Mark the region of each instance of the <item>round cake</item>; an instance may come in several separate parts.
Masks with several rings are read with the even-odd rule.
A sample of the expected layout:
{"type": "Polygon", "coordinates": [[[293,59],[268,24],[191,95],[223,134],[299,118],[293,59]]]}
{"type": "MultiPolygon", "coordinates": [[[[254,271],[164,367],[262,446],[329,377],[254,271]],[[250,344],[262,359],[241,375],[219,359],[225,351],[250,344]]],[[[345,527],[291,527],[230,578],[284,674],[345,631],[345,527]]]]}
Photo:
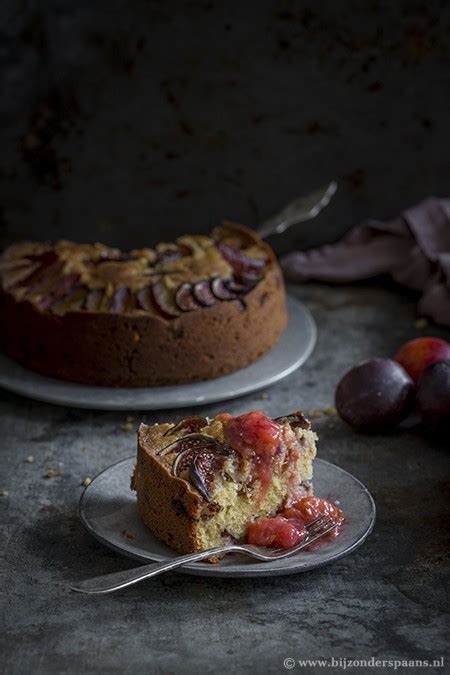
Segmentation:
{"type": "Polygon", "coordinates": [[[173,384],[213,378],[239,369],[258,359],[273,347],[286,327],[287,319],[285,292],[281,271],[270,247],[248,228],[227,221],[208,235],[184,235],[176,241],[125,253],[102,244],[79,244],[62,240],[52,246],[46,243],[20,242],[6,249],[0,260],[1,290],[0,298],[1,346],[6,354],[32,370],[50,376],[86,384],[121,387],[173,384]]]}

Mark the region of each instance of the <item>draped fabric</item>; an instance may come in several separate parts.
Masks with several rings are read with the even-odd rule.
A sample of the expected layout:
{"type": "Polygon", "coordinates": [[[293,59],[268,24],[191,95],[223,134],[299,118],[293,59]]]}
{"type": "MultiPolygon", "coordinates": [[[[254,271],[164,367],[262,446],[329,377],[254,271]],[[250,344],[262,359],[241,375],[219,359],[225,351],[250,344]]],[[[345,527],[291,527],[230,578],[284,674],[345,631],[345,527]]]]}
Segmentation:
{"type": "Polygon", "coordinates": [[[280,261],[287,280],[297,282],[313,280],[341,284],[387,275],[399,284],[419,292],[418,314],[432,318],[437,323],[450,325],[450,199],[430,198],[407,210],[397,218],[389,222],[369,221],[353,228],[337,243],[303,252],[297,251],[285,255],[280,261]]]}

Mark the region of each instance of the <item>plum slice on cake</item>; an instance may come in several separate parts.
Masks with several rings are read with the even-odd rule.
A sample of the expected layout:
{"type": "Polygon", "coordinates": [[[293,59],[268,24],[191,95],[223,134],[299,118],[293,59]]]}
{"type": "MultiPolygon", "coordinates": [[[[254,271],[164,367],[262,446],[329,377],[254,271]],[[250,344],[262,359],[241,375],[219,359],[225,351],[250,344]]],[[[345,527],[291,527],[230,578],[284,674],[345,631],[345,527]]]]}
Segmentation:
{"type": "Polygon", "coordinates": [[[199,551],[245,539],[250,531],[254,539],[255,532],[248,528],[260,519],[264,523],[301,502],[302,498],[312,495],[312,462],[316,452],[316,435],[301,411],[274,420],[257,410],[238,416],[223,413],[211,419],[199,416],[188,417],[175,424],[169,423],[151,425],[141,424],[138,433],[137,461],[130,486],[136,491],[140,517],[158,538],[180,553],[199,551]]]}

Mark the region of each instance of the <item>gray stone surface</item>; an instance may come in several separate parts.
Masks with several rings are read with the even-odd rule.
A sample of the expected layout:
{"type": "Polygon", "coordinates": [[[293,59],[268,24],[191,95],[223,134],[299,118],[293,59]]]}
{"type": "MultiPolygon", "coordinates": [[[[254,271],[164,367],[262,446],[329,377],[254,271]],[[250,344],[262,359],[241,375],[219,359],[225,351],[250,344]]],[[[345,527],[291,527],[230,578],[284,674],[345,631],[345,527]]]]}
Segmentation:
{"type": "MultiPolygon", "coordinates": [[[[362,217],[388,217],[429,194],[448,195],[449,4],[440,2],[297,2],[266,0],[245,3],[112,1],[108,2],[7,0],[0,7],[1,125],[0,237],[2,245],[21,237],[90,239],[131,247],[194,228],[203,231],[225,215],[251,224],[271,214],[291,198],[337,176],[341,188],[331,207],[316,222],[273,242],[280,253],[297,245],[331,241],[362,217]]],[[[35,673],[148,673],[283,672],[283,658],[438,658],[445,652],[448,633],[447,559],[448,449],[423,438],[413,429],[378,437],[359,436],[334,417],[317,417],[321,456],[349,470],[367,484],[378,504],[378,523],[366,546],[334,566],[305,575],[263,580],[213,580],[170,575],[111,597],[88,598],[67,591],[72,580],[119,569],[132,564],[103,548],[84,533],[76,515],[81,480],[134,451],[134,434],[121,430],[126,414],[62,409],[1,392],[0,488],[10,493],[0,498],[2,534],[2,620],[0,669],[7,675],[35,673]],[[49,469],[64,471],[62,476],[44,478],[49,469]]],[[[364,356],[391,354],[402,341],[415,335],[413,299],[391,290],[362,285],[352,290],[313,285],[294,290],[312,309],[319,326],[318,347],[304,368],[267,392],[267,398],[246,397],[223,406],[235,413],[256,406],[275,415],[299,406],[312,410],[332,403],[335,384],[346,368],[364,356]]],[[[136,412],[133,422],[166,419],[166,413],[136,412]]],[[[219,403],[200,410],[211,415],[223,408],[219,403]]],[[[440,334],[434,326],[423,331],[440,334]]]]}
{"type": "MultiPolygon", "coordinates": [[[[290,577],[252,580],[195,578],[174,574],[156,579],[113,596],[85,597],[68,591],[70,581],[127,568],[134,563],[104,548],[84,532],[78,520],[77,506],[82,480],[135,451],[135,433],[121,430],[126,414],[62,409],[1,393],[1,486],[10,493],[0,501],[4,546],[2,659],[2,671],[9,674],[61,672],[154,673],[283,672],[283,658],[434,658],[445,654],[448,631],[448,597],[446,519],[448,515],[448,449],[423,439],[415,429],[378,437],[356,434],[335,417],[312,418],[320,437],[319,455],[349,470],[366,484],[377,502],[378,520],[371,537],[355,554],[321,570],[290,577]],[[64,475],[45,479],[47,469],[62,470],[64,475]],[[32,465],[23,460],[30,454],[35,458],[32,465]]],[[[336,380],[354,361],[375,354],[389,355],[405,339],[415,335],[413,302],[390,291],[367,287],[352,291],[314,286],[296,291],[314,312],[320,330],[317,349],[307,364],[285,381],[267,390],[267,398],[257,395],[199,409],[210,416],[223,409],[237,413],[256,406],[275,416],[299,406],[311,410],[331,404],[336,380]]],[[[136,412],[133,422],[164,420],[169,413],[136,412]]]]}

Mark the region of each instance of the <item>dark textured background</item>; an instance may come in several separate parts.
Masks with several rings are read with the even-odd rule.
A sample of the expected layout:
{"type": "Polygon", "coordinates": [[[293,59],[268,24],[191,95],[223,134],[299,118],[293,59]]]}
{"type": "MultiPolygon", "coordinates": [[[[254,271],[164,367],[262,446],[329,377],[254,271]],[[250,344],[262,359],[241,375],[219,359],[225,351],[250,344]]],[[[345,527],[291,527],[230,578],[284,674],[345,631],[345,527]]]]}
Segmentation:
{"type": "MultiPolygon", "coordinates": [[[[116,0],[111,2],[4,0],[0,9],[0,59],[1,67],[0,240],[5,244],[22,237],[98,240],[127,247],[151,243],[189,229],[205,231],[224,216],[252,224],[273,213],[288,200],[335,177],[341,187],[332,205],[317,221],[272,242],[279,252],[333,239],[364,217],[389,217],[428,194],[447,195],[450,175],[449,145],[450,7],[448,2],[286,2],[153,2],[116,0]]],[[[89,598],[68,592],[72,580],[124,568],[132,564],[100,546],[81,530],[76,509],[83,478],[134,452],[134,434],[122,430],[126,415],[65,409],[32,402],[2,391],[0,398],[2,577],[1,671],[8,675],[35,673],[149,673],[284,672],[283,658],[438,658],[445,653],[448,634],[448,441],[441,446],[412,430],[368,438],[354,433],[334,417],[315,418],[321,456],[356,474],[373,492],[378,508],[378,526],[362,549],[331,567],[309,574],[257,581],[201,579],[172,574],[109,597],[89,598]],[[46,479],[48,469],[61,470],[64,475],[46,479]]],[[[223,407],[237,413],[256,406],[275,416],[301,406],[310,410],[332,404],[336,381],[357,359],[392,354],[402,341],[420,334],[450,335],[432,326],[416,328],[413,298],[373,286],[335,289],[317,285],[292,290],[307,303],[318,321],[319,343],[307,366],[266,393],[198,410],[212,415],[223,407]]],[[[132,422],[162,420],[174,413],[135,412],[132,422]]]]}
{"type": "Polygon", "coordinates": [[[306,241],[326,241],[364,216],[386,217],[430,194],[446,195],[450,176],[448,117],[449,111],[450,8],[447,2],[314,2],[266,1],[241,3],[122,1],[99,2],[56,0],[40,2],[5,0],[1,9],[2,123],[1,177],[2,234],[5,239],[34,236],[98,239],[124,246],[134,246],[188,229],[204,230],[225,216],[250,224],[270,215],[288,200],[332,178],[341,178],[341,191],[332,211],[306,230],[306,241]]]}

